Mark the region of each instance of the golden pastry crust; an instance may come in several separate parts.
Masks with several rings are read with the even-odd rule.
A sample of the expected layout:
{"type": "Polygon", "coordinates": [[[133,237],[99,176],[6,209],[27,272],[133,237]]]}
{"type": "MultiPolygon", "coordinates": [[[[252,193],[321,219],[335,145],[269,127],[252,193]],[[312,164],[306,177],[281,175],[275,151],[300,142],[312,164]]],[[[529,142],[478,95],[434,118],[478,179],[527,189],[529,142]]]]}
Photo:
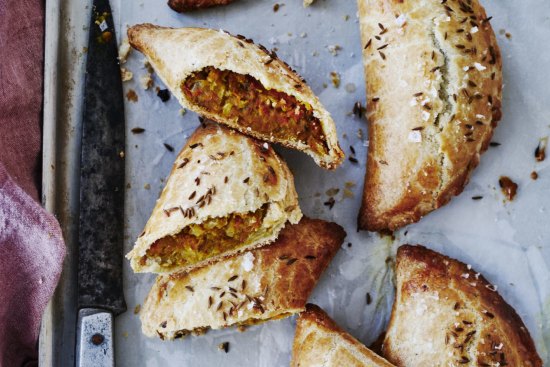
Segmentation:
{"type": "Polygon", "coordinates": [[[133,270],[137,272],[171,272],[183,270],[210,262],[222,256],[253,248],[274,241],[286,222],[297,223],[302,216],[292,175],[286,164],[268,143],[261,142],[219,125],[209,124],[197,129],[177,157],[162,193],[156,204],[143,232],[137,240],[134,249],[125,256],[130,259],[133,270]],[[225,217],[232,213],[246,213],[253,212],[268,204],[262,227],[257,231],[264,231],[250,242],[230,252],[218,255],[188,266],[180,266],[176,263],[172,269],[165,269],[152,259],[148,259],[144,265],[141,260],[156,240],[175,235],[191,224],[201,223],[210,218],[225,217]]]}
{"type": "Polygon", "coordinates": [[[308,304],[305,311],[301,312],[297,322],[296,332],[293,347],[291,367],[328,367],[335,366],[374,367],[392,367],[393,365],[374,353],[348,333],[341,329],[322,309],[315,305],[308,304]]]}
{"type": "Polygon", "coordinates": [[[506,366],[519,366],[540,367],[542,363],[527,329],[513,308],[506,303],[491,284],[482,276],[465,264],[420,246],[405,245],[398,249],[396,264],[396,281],[397,291],[390,321],[383,345],[383,355],[390,361],[398,366],[506,366]]]}
{"type": "Polygon", "coordinates": [[[184,107],[192,110],[213,120],[231,127],[243,133],[265,141],[274,142],[302,151],[313,157],[317,164],[328,169],[334,169],[342,163],[344,155],[339,146],[335,125],[329,114],[301,77],[273,53],[241,36],[235,37],[223,31],[199,28],[168,28],[147,24],[139,24],[128,29],[128,37],[130,44],[145,55],[160,77],[184,107]],[[316,152],[303,142],[287,139],[283,140],[262,134],[239,124],[237,119],[229,119],[210,112],[190,102],[182,91],[183,82],[192,74],[209,66],[221,70],[228,70],[238,74],[251,76],[257,80],[267,89],[273,89],[294,97],[300,102],[311,105],[314,117],[318,119],[322,128],[329,153],[323,154],[316,152]]]}
{"type": "Polygon", "coordinates": [[[171,339],[184,336],[190,332],[202,331],[209,328],[217,329],[240,324],[251,324],[288,316],[303,310],[309,295],[323,272],[340,247],[346,235],[343,229],[337,224],[304,217],[298,224],[286,226],[273,244],[244,253],[227,257],[215,263],[183,273],[159,276],[143,305],[140,314],[144,334],[151,336],[159,335],[162,339],[171,339]]]}
{"type": "Polygon", "coordinates": [[[363,199],[359,217],[359,228],[373,231],[394,230],[419,220],[425,215],[445,204],[454,196],[462,192],[472,171],[479,163],[480,154],[487,149],[494,129],[501,116],[502,70],[501,57],[494,33],[484,9],[477,0],[419,1],[373,0],[358,0],[367,90],[367,114],[370,138],[363,199]]]}

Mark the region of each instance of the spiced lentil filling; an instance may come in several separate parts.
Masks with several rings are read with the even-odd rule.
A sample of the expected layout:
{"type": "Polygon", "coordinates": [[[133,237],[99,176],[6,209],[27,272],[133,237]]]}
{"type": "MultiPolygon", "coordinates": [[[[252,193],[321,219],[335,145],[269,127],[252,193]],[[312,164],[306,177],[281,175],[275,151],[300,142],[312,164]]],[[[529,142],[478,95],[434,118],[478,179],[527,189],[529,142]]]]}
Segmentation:
{"type": "Polygon", "coordinates": [[[253,212],[243,213],[233,213],[225,217],[210,218],[203,222],[189,225],[176,235],[164,237],[154,242],[141,259],[141,264],[145,265],[147,258],[152,259],[162,267],[168,269],[177,266],[193,264],[239,247],[247,241],[261,226],[268,208],[268,204],[253,212]]]}
{"type": "Polygon", "coordinates": [[[227,70],[222,70],[212,67],[208,67],[193,73],[182,83],[182,91],[189,100],[212,113],[219,115],[227,119],[236,120],[241,127],[248,127],[261,134],[271,136],[275,139],[297,141],[304,143],[317,153],[328,154],[328,149],[319,119],[314,117],[311,105],[299,102],[295,97],[272,89],[267,89],[257,80],[249,75],[243,75],[227,70]]]}

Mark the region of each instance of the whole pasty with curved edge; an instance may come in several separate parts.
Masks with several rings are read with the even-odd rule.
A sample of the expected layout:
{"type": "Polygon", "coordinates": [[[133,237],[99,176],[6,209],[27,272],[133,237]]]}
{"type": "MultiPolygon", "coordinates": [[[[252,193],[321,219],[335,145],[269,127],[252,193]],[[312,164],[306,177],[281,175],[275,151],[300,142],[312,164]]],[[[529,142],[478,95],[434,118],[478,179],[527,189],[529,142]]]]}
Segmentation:
{"type": "Polygon", "coordinates": [[[133,250],[127,254],[134,272],[170,273],[202,265],[223,256],[264,245],[275,240],[286,222],[297,223],[302,215],[298,202],[292,175],[286,164],[268,143],[259,141],[219,125],[211,124],[198,128],[177,157],[165,186],[142,233],[137,240],[133,250]]]}
{"type": "Polygon", "coordinates": [[[242,36],[235,37],[222,30],[195,28],[168,28],[147,24],[139,24],[128,29],[129,43],[144,54],[159,76],[183,106],[209,118],[246,134],[265,141],[278,143],[311,155],[317,164],[328,169],[334,169],[342,163],[344,155],[338,144],[336,129],[332,118],[302,78],[272,52],[242,36]]]}
{"type": "Polygon", "coordinates": [[[398,366],[496,366],[541,367],[542,363],[528,330],[512,307],[506,303],[498,293],[496,287],[467,265],[421,246],[404,245],[398,249],[396,261],[396,295],[390,321],[383,345],[383,355],[391,362],[398,366]]]}
{"type": "Polygon", "coordinates": [[[462,192],[474,168],[478,165],[481,153],[487,149],[494,129],[501,117],[502,61],[490,20],[477,0],[426,1],[358,0],[367,91],[367,114],[369,130],[369,141],[367,165],[362,205],[359,216],[359,228],[373,231],[394,230],[419,220],[425,215],[447,203],[452,197],[462,192]]]}

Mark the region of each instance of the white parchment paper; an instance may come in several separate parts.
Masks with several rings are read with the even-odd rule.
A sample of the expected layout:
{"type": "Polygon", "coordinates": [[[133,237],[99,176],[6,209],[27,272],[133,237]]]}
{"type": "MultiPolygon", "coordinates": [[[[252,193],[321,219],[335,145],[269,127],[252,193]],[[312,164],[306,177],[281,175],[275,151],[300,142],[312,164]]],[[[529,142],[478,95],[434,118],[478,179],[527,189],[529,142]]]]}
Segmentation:
{"type": "MultiPolygon", "coordinates": [[[[340,325],[366,344],[372,343],[385,328],[393,299],[391,260],[399,243],[420,243],[470,264],[498,286],[499,292],[518,312],[530,330],[542,358],[549,363],[550,327],[550,159],[537,164],[533,156],[540,138],[550,135],[550,0],[483,0],[497,35],[504,62],[504,83],[503,118],[492,140],[502,144],[486,152],[464,193],[443,208],[397,233],[394,240],[373,234],[356,232],[356,219],[361,197],[368,139],[365,121],[350,115],[354,102],[366,100],[356,2],[352,0],[319,0],[311,8],[303,8],[301,0],[285,0],[274,13],[274,1],[240,0],[230,6],[182,15],[175,13],[162,1],[132,0],[113,4],[120,38],[128,25],[144,22],[176,27],[197,26],[223,29],[250,37],[269,48],[278,48],[277,53],[304,77],[336,121],[340,143],[348,156],[353,145],[359,164],[347,161],[335,172],[323,171],[303,154],[279,149],[294,173],[302,210],[307,215],[337,222],[346,229],[348,236],[342,248],[320,281],[310,300],[324,308],[340,325]],[[501,175],[507,175],[519,184],[517,199],[506,203],[497,182],[501,175]],[[330,210],[324,203],[329,189],[339,189],[334,207],[330,210]],[[330,72],[338,72],[342,81],[338,89],[332,86],[330,72]],[[530,178],[531,171],[538,171],[539,179],[535,181],[530,178]],[[367,291],[373,299],[369,306],[366,301],[367,291]],[[484,196],[481,200],[473,201],[472,196],[484,196]]],[[[133,313],[134,307],[142,303],[154,280],[154,275],[133,274],[126,261],[124,279],[129,311],[118,318],[116,327],[117,361],[118,366],[288,366],[296,318],[290,318],[253,327],[242,333],[232,329],[209,332],[203,336],[170,342],[147,338],[141,334],[139,317],[133,313]],[[229,354],[217,349],[218,343],[230,342],[229,354]]],[[[135,74],[133,80],[125,83],[125,92],[135,90],[139,101],[126,103],[127,143],[126,251],[130,250],[148,218],[178,151],[198,124],[197,115],[188,111],[183,117],[174,97],[164,104],[153,90],[144,90],[138,81],[145,73],[142,55],[134,51],[125,66],[135,74]],[[129,131],[135,127],[145,128],[145,133],[137,135],[129,131]],[[165,149],[164,142],[174,147],[175,153],[165,149]]],[[[155,76],[155,86],[165,88],[155,76]]]]}

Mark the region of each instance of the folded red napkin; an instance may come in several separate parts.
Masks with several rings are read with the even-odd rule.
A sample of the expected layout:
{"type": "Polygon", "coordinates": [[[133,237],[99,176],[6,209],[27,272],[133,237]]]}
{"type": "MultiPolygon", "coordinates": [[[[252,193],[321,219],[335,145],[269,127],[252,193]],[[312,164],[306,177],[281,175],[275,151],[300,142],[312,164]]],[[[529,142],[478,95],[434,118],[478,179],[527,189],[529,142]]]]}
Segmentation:
{"type": "Polygon", "coordinates": [[[1,296],[0,307],[0,367],[20,366],[29,361],[37,358],[37,342],[40,323],[45,307],[57,284],[61,270],[61,265],[65,250],[60,228],[55,218],[43,210],[43,208],[12,181],[0,162],[0,292],[1,296]]]}
{"type": "Polygon", "coordinates": [[[46,212],[39,204],[41,165],[41,123],[43,72],[44,0],[0,0],[0,7],[0,307],[0,367],[14,367],[37,364],[37,342],[41,318],[47,303],[52,295],[58,281],[65,252],[61,231],[55,218],[46,212]]]}

